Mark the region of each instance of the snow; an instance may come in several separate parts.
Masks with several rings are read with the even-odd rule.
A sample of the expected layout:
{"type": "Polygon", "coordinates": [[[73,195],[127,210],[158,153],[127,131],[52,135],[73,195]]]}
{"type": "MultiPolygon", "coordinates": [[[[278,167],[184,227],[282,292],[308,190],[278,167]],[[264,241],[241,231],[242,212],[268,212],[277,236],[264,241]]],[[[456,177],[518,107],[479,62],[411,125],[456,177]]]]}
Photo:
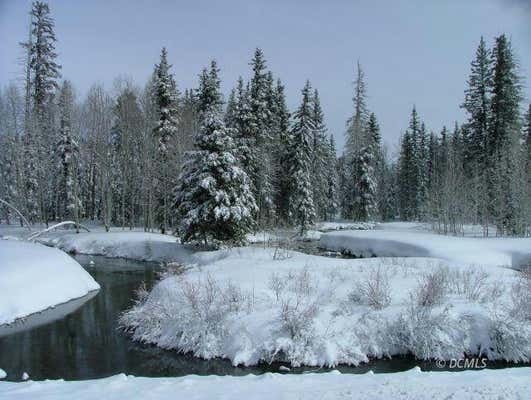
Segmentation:
{"type": "Polygon", "coordinates": [[[447,236],[418,232],[410,230],[406,231],[402,230],[398,228],[392,229],[365,231],[347,231],[327,233],[321,236],[319,246],[327,250],[344,251],[356,256],[367,257],[375,256],[382,257],[434,257],[454,262],[470,264],[515,266],[531,258],[531,238],[468,238],[447,236]]]}
{"type": "Polygon", "coordinates": [[[338,230],[370,230],[375,228],[376,224],[372,222],[349,222],[347,221],[343,222],[339,222],[326,221],[315,224],[315,229],[322,232],[338,230]]]}
{"type": "Polygon", "coordinates": [[[0,368],[0,379],[2,379],[6,378],[7,374],[6,373],[3,369],[0,368]]]}
{"type": "Polygon", "coordinates": [[[85,254],[90,255],[99,255],[114,258],[126,258],[141,261],[166,262],[183,262],[188,261],[192,257],[193,251],[185,246],[178,243],[177,238],[173,236],[154,233],[139,232],[131,231],[126,231],[122,232],[101,232],[57,234],[47,237],[41,239],[42,242],[59,248],[69,253],[85,254]]]}
{"type": "Polygon", "coordinates": [[[122,317],[122,322],[134,339],[208,359],[216,357],[229,358],[234,365],[250,365],[277,360],[288,362],[293,365],[330,366],[341,364],[359,364],[370,359],[410,353],[421,359],[449,359],[480,352],[488,358],[528,362],[531,355],[531,324],[524,317],[520,318],[510,293],[515,284],[518,272],[500,267],[485,268],[453,265],[443,266],[440,260],[421,258],[347,260],[312,256],[290,251],[254,247],[196,254],[197,266],[181,274],[167,277],[155,285],[151,293],[122,317]],[[420,309],[412,299],[423,275],[442,270],[448,271],[448,290],[440,304],[420,309]],[[390,303],[382,309],[376,309],[365,299],[358,299],[360,284],[370,279],[378,270],[388,278],[390,303]],[[457,286],[466,275],[473,278],[484,272],[486,276],[476,297],[457,286]]]}
{"type": "Polygon", "coordinates": [[[148,378],[128,376],[121,374],[106,378],[82,381],[49,380],[40,382],[29,381],[20,383],[0,382],[0,399],[23,400],[52,399],[57,400],[91,400],[104,398],[108,400],[134,399],[184,399],[195,400],[228,399],[263,400],[280,399],[288,400],[311,399],[333,400],[348,399],[370,400],[409,399],[421,400],[428,399],[498,400],[503,399],[508,400],[529,398],[531,394],[530,368],[452,372],[422,372],[417,368],[408,371],[390,374],[374,374],[370,372],[362,375],[342,374],[336,371],[325,373],[293,374],[279,374],[249,375],[241,377],[229,376],[187,376],[175,378],[148,378]]]}
{"type": "Polygon", "coordinates": [[[37,244],[20,241],[0,240],[0,291],[1,295],[0,308],[0,325],[13,322],[15,320],[71,300],[85,296],[90,292],[100,288],[97,282],[72,258],[60,250],[37,244]]]}

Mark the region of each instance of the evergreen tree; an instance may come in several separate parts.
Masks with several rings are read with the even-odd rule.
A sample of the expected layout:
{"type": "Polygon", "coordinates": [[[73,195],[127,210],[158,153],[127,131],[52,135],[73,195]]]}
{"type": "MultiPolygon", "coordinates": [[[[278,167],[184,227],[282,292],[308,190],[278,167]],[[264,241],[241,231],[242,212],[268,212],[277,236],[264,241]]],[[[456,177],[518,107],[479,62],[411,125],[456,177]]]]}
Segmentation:
{"type": "Polygon", "coordinates": [[[199,104],[201,125],[200,131],[195,140],[195,150],[187,152],[186,157],[178,182],[176,194],[177,211],[181,221],[179,231],[184,242],[203,242],[204,244],[226,242],[238,244],[245,241],[245,236],[253,227],[253,215],[257,209],[247,175],[238,165],[238,161],[234,154],[235,148],[230,129],[226,128],[222,118],[218,70],[213,61],[210,73],[203,73],[200,78],[199,104]]]}
{"type": "Polygon", "coordinates": [[[272,161],[270,155],[270,143],[272,138],[270,133],[271,119],[271,112],[268,106],[268,93],[270,93],[268,81],[268,74],[266,71],[266,62],[262,50],[258,47],[250,64],[252,68],[253,73],[250,84],[249,98],[250,110],[248,123],[249,135],[250,139],[249,148],[253,154],[252,159],[257,160],[253,169],[246,171],[252,180],[259,212],[258,219],[259,224],[266,225],[270,223],[274,215],[272,192],[272,161]]]}
{"type": "Polygon", "coordinates": [[[72,116],[74,103],[72,87],[69,81],[64,81],[59,93],[60,129],[60,137],[56,147],[56,154],[59,164],[59,177],[57,190],[58,194],[58,215],[60,219],[65,219],[72,220],[79,223],[81,212],[81,202],[79,194],[78,176],[79,168],[79,147],[78,142],[72,130],[72,116]]]}
{"type": "Polygon", "coordinates": [[[465,161],[468,176],[478,176],[483,170],[485,159],[485,150],[488,126],[490,115],[490,94],[492,83],[492,64],[490,52],[482,36],[479,45],[476,51],[475,59],[472,61],[470,74],[468,80],[468,87],[465,91],[465,99],[462,106],[466,111],[468,116],[467,125],[467,132],[465,152],[465,161]]]}
{"type": "Polygon", "coordinates": [[[28,49],[28,64],[27,68],[29,79],[27,86],[32,99],[27,99],[32,109],[30,114],[28,107],[28,113],[24,143],[26,161],[24,170],[25,184],[26,211],[31,222],[41,219],[47,223],[51,196],[54,191],[48,186],[52,179],[48,172],[53,170],[52,161],[53,148],[56,142],[53,133],[53,99],[56,91],[59,87],[57,81],[60,77],[60,66],[56,61],[57,56],[55,49],[56,37],[54,31],[54,22],[51,16],[48,4],[38,1],[32,3],[31,18],[31,31],[29,41],[22,45],[28,49]]]}
{"type": "Polygon", "coordinates": [[[300,229],[302,235],[315,220],[315,210],[311,178],[311,166],[314,124],[312,113],[311,87],[309,81],[307,81],[302,91],[302,101],[300,106],[294,115],[294,124],[292,130],[292,139],[290,149],[290,155],[291,163],[289,173],[291,182],[290,203],[290,211],[291,217],[294,222],[300,229]]]}
{"type": "Polygon", "coordinates": [[[519,203],[522,199],[518,197],[515,189],[518,185],[516,173],[517,169],[516,165],[520,127],[520,112],[521,90],[520,79],[517,73],[517,66],[510,42],[504,34],[496,38],[496,43],[493,50],[493,60],[494,68],[492,90],[490,122],[487,144],[488,170],[489,178],[488,182],[489,210],[497,226],[498,233],[515,235],[523,231],[518,215],[519,203]]]}
{"type": "Polygon", "coordinates": [[[365,155],[360,158],[364,165],[359,167],[363,175],[363,183],[360,183],[360,190],[364,190],[364,194],[360,194],[360,198],[364,198],[361,215],[363,220],[374,219],[378,217],[382,218],[383,212],[378,200],[383,200],[386,194],[381,191],[384,189],[384,164],[381,140],[380,129],[375,114],[371,112],[368,122],[366,130],[367,145],[364,151],[365,155]]]}
{"type": "Polygon", "coordinates": [[[159,226],[162,233],[165,233],[169,222],[170,212],[172,200],[172,190],[175,183],[171,173],[171,168],[172,154],[175,150],[171,148],[178,130],[178,111],[177,106],[178,96],[175,82],[170,72],[171,65],[167,62],[167,52],[164,47],[162,50],[159,64],[155,66],[155,79],[154,84],[156,101],[159,118],[156,126],[153,131],[157,144],[155,187],[156,191],[156,201],[157,205],[156,214],[156,221],[159,226]]]}
{"type": "Polygon", "coordinates": [[[273,150],[273,156],[275,169],[274,178],[275,207],[277,220],[280,224],[288,224],[290,219],[289,214],[289,205],[290,179],[286,171],[288,172],[291,164],[290,155],[290,148],[292,139],[290,129],[290,114],[287,107],[284,91],[284,87],[280,80],[277,80],[275,91],[275,118],[277,123],[276,132],[273,150]]]}
{"type": "Polygon", "coordinates": [[[330,135],[330,140],[329,138],[326,166],[326,197],[325,220],[331,220],[337,217],[339,208],[338,188],[337,157],[334,135],[330,135]]]}
{"type": "Polygon", "coordinates": [[[357,205],[357,219],[361,221],[367,221],[373,219],[377,210],[376,193],[376,183],[374,177],[374,170],[373,166],[374,162],[374,155],[370,147],[371,146],[365,146],[359,151],[358,159],[356,164],[358,169],[356,175],[358,179],[356,191],[357,195],[356,201],[357,205]]]}
{"type": "Polygon", "coordinates": [[[326,218],[327,200],[327,174],[326,172],[328,167],[327,163],[329,154],[329,144],[326,135],[326,127],[324,123],[324,115],[320,103],[318,90],[314,90],[312,99],[312,112],[311,116],[313,121],[313,127],[314,125],[311,158],[311,174],[314,204],[317,216],[321,219],[326,218]]]}
{"type": "Polygon", "coordinates": [[[406,130],[401,141],[401,145],[398,168],[398,183],[399,189],[398,198],[400,218],[405,221],[410,221],[415,219],[417,211],[416,206],[416,170],[415,147],[414,139],[409,130],[406,130]]]}

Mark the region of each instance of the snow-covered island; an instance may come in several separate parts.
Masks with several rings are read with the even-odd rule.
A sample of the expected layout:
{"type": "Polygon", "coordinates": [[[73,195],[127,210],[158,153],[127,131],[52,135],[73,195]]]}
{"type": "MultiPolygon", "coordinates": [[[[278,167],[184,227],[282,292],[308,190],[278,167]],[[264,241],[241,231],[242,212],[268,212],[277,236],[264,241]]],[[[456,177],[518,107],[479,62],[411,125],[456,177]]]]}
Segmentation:
{"type": "Polygon", "coordinates": [[[93,291],[99,290],[100,286],[76,261],[62,251],[39,244],[13,240],[0,240],[0,325],[12,323],[19,319],[86,295],[93,291]]]}

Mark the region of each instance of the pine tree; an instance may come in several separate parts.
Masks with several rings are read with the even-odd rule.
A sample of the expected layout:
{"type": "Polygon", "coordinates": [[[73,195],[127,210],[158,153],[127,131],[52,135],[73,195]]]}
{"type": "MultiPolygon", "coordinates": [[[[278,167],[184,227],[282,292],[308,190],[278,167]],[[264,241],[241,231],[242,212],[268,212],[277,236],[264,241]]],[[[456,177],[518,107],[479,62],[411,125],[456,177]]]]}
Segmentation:
{"type": "Polygon", "coordinates": [[[156,100],[159,117],[157,124],[153,131],[157,143],[156,168],[156,180],[155,184],[157,209],[156,210],[156,221],[160,228],[161,233],[165,233],[166,229],[169,224],[170,212],[172,200],[172,189],[175,183],[170,171],[173,151],[172,145],[178,132],[178,110],[177,108],[178,96],[175,82],[170,72],[171,65],[167,62],[167,52],[164,47],[162,50],[159,64],[155,66],[155,79],[154,84],[156,100]]]}
{"type": "Polygon", "coordinates": [[[253,215],[257,210],[247,174],[238,165],[238,161],[234,154],[235,148],[231,133],[222,120],[220,84],[217,66],[212,61],[210,73],[203,73],[200,78],[199,103],[201,126],[199,134],[195,137],[195,150],[186,153],[186,161],[183,166],[176,192],[177,211],[181,220],[179,230],[183,242],[203,242],[204,244],[226,242],[238,244],[244,242],[246,234],[253,228],[253,215]]]}
{"type": "Polygon", "coordinates": [[[401,147],[398,168],[398,184],[399,188],[398,199],[400,215],[400,218],[405,221],[414,220],[417,214],[416,205],[416,170],[415,147],[414,139],[409,130],[406,130],[401,141],[401,147]]]}
{"type": "Polygon", "coordinates": [[[356,175],[358,179],[356,191],[357,195],[356,199],[357,209],[357,219],[360,221],[368,221],[374,218],[377,209],[376,194],[376,183],[374,177],[374,168],[373,170],[374,156],[370,146],[365,146],[358,152],[358,159],[356,164],[358,169],[356,175]]]}
{"type": "Polygon", "coordinates": [[[311,87],[309,81],[307,81],[302,91],[302,101],[300,106],[294,115],[294,124],[292,130],[292,139],[290,149],[290,155],[291,163],[289,174],[291,182],[290,203],[290,211],[291,217],[294,222],[299,228],[302,235],[315,220],[315,208],[313,198],[313,193],[310,173],[311,169],[312,150],[314,125],[312,115],[311,87]]]}
{"type": "Polygon", "coordinates": [[[74,103],[72,87],[70,81],[64,81],[59,93],[60,129],[60,137],[56,147],[56,157],[58,161],[58,190],[58,215],[60,219],[65,219],[72,220],[79,223],[81,212],[81,202],[79,194],[78,176],[79,168],[79,146],[72,129],[72,117],[74,103]]]}
{"type": "Polygon", "coordinates": [[[365,165],[359,169],[363,174],[363,183],[360,184],[360,190],[365,191],[359,198],[364,198],[361,215],[364,220],[382,217],[382,213],[379,203],[385,197],[385,193],[382,193],[384,176],[383,156],[381,140],[380,130],[375,113],[371,113],[367,124],[366,133],[366,146],[364,150],[365,155],[359,159],[364,159],[363,163],[365,165]]]}

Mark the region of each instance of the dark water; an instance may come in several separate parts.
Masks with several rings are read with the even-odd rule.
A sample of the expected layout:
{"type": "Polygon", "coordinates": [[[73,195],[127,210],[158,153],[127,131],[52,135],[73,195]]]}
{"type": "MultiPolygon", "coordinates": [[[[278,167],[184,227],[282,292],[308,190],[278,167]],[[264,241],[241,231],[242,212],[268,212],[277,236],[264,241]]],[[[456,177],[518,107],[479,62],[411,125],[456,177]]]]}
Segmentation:
{"type": "MultiPolygon", "coordinates": [[[[278,371],[280,364],[265,364],[250,368],[233,367],[227,360],[203,360],[131,341],[117,326],[117,320],[120,313],[132,305],[135,291],[143,281],[149,289],[156,280],[158,267],[151,264],[86,256],[77,258],[101,286],[101,290],[87,301],[64,305],[40,314],[35,322],[28,318],[27,324],[9,332],[0,330],[0,367],[8,373],[7,380],[20,380],[23,372],[27,372],[33,380],[52,379],[86,379],[104,377],[122,372],[139,376],[180,376],[190,374],[242,375],[278,371]],[[89,265],[89,260],[94,260],[95,265],[89,265]],[[31,327],[33,323],[41,326],[31,327]]],[[[408,357],[389,360],[379,360],[357,367],[338,367],[340,371],[348,373],[362,373],[372,370],[377,373],[402,371],[418,366],[426,370],[438,370],[434,363],[418,361],[408,357]]],[[[298,373],[309,371],[325,371],[329,369],[300,368],[292,371],[298,373]]],[[[492,364],[488,367],[503,367],[507,364],[492,364]]]]}

